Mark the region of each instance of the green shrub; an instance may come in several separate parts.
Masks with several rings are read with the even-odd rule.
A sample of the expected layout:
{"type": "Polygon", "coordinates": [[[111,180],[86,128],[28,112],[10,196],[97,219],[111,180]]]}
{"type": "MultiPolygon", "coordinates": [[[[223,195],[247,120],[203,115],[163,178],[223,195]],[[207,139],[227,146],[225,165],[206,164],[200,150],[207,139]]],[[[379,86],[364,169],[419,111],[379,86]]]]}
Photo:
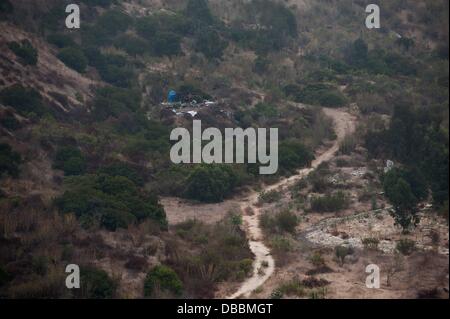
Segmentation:
{"type": "Polygon", "coordinates": [[[137,20],[135,26],[137,33],[144,38],[148,40],[150,40],[156,33],[158,29],[158,25],[157,20],[152,17],[145,17],[137,20]]]}
{"type": "MultiPolygon", "coordinates": [[[[184,254],[177,256],[171,254],[168,261],[173,269],[183,278],[184,287],[190,292],[190,296],[197,298],[209,298],[213,297],[214,288],[217,283],[225,281],[240,281],[244,280],[252,269],[252,255],[245,234],[234,221],[231,213],[222,220],[213,225],[205,224],[199,221],[189,220],[179,225],[175,226],[175,230],[178,236],[182,237],[183,246],[188,245],[189,249],[186,249],[184,254]]],[[[171,248],[174,248],[175,243],[172,243],[171,248]]]]}
{"type": "Polygon", "coordinates": [[[213,98],[209,95],[209,94],[205,92],[200,88],[194,85],[187,83],[183,83],[185,84],[180,85],[177,91],[178,92],[178,96],[180,99],[180,101],[188,101],[189,98],[199,101],[200,101],[213,98]]]}
{"type": "Polygon", "coordinates": [[[75,45],[75,43],[73,39],[68,35],[61,33],[56,33],[52,34],[47,37],[47,41],[52,44],[56,46],[61,49],[67,47],[71,47],[75,45]]]}
{"type": "Polygon", "coordinates": [[[96,268],[90,267],[81,267],[80,272],[80,279],[81,289],[75,291],[75,296],[80,298],[87,299],[109,299],[114,297],[117,288],[117,284],[113,281],[105,271],[96,268]]]}
{"type": "Polygon", "coordinates": [[[212,23],[213,21],[213,17],[209,8],[207,0],[189,0],[187,3],[185,11],[185,16],[190,17],[194,20],[198,21],[203,24],[208,25],[212,23]]]}
{"type": "Polygon", "coordinates": [[[139,222],[150,219],[158,223],[162,230],[168,226],[164,209],[159,203],[158,198],[140,189],[132,181],[125,177],[121,176],[95,175],[85,175],[83,176],[71,177],[67,182],[67,189],[63,195],[56,199],[55,203],[61,213],[75,213],[77,217],[87,225],[91,225],[97,223],[101,226],[111,231],[115,231],[118,228],[125,228],[129,225],[135,222],[139,222]]]}
{"type": "Polygon", "coordinates": [[[309,298],[312,299],[325,299],[327,294],[327,290],[326,287],[322,287],[320,288],[311,290],[309,294],[309,298]]]}
{"type": "Polygon", "coordinates": [[[284,297],[284,295],[289,296],[304,297],[305,293],[305,289],[301,282],[301,281],[296,278],[288,282],[282,284],[277,290],[281,292],[284,297]]]}
{"type": "Polygon", "coordinates": [[[270,298],[271,299],[282,299],[283,297],[283,292],[281,290],[277,289],[276,289],[271,293],[270,298]]]}
{"type": "Polygon", "coordinates": [[[267,233],[271,233],[275,231],[276,231],[276,227],[275,220],[271,215],[269,212],[264,212],[264,213],[260,215],[259,221],[260,225],[267,233]]]}
{"type": "Polygon", "coordinates": [[[266,58],[259,56],[255,59],[253,70],[254,72],[260,75],[264,75],[267,71],[270,64],[270,61],[266,58]]]}
{"type": "Polygon", "coordinates": [[[282,232],[295,233],[296,228],[299,224],[299,220],[297,216],[293,213],[288,210],[283,210],[276,215],[275,219],[277,224],[279,228],[282,232]]]}
{"type": "Polygon", "coordinates": [[[0,143],[0,178],[4,176],[4,175],[8,175],[14,177],[18,177],[19,173],[19,166],[22,160],[20,154],[13,151],[10,145],[2,143],[0,143]]]}
{"type": "Polygon", "coordinates": [[[298,217],[293,213],[288,210],[284,210],[272,216],[267,212],[261,215],[260,220],[260,224],[263,229],[268,233],[272,234],[273,233],[281,233],[285,232],[290,233],[295,233],[295,230],[299,223],[298,217]]]}
{"type": "Polygon", "coordinates": [[[65,244],[63,247],[61,254],[61,260],[64,261],[68,262],[72,260],[75,252],[74,246],[71,244],[65,244]]]}
{"type": "Polygon", "coordinates": [[[177,55],[181,54],[181,37],[174,33],[170,32],[159,32],[153,37],[152,42],[152,50],[154,55],[159,56],[168,56],[177,55]]]}
{"type": "Polygon", "coordinates": [[[270,244],[276,254],[281,254],[293,251],[293,246],[291,241],[287,238],[282,236],[276,236],[271,240],[270,244]]]}
{"type": "Polygon", "coordinates": [[[106,174],[112,176],[119,176],[126,177],[137,185],[140,186],[144,186],[144,183],[145,179],[139,171],[125,163],[121,162],[116,162],[100,169],[99,172],[101,174],[106,174]]]}
{"type": "Polygon", "coordinates": [[[415,250],[416,248],[416,244],[414,241],[407,239],[402,239],[398,241],[396,245],[396,249],[402,254],[406,256],[408,256],[412,254],[415,250]]]}
{"type": "Polygon", "coordinates": [[[239,182],[238,177],[231,167],[226,165],[200,165],[194,169],[187,179],[185,195],[186,197],[203,202],[219,202],[224,200],[226,196],[230,195],[239,182]]]}
{"type": "MultiPolygon", "coordinates": [[[[151,16],[140,18],[136,21],[135,27],[138,34],[146,40],[145,44],[140,42],[140,46],[144,48],[150,54],[158,56],[169,56],[181,54],[181,42],[182,36],[188,32],[189,28],[187,20],[182,16],[178,14],[156,13],[151,16]]],[[[137,41],[131,42],[127,39],[128,44],[124,48],[129,53],[130,49],[138,52],[139,48],[137,41]]],[[[124,38],[129,38],[127,34],[124,38]]]]}
{"type": "Polygon", "coordinates": [[[121,32],[125,32],[129,27],[132,23],[132,18],[126,13],[116,9],[114,9],[105,12],[101,17],[97,20],[96,27],[103,32],[108,36],[114,36],[121,32]]]}
{"type": "Polygon", "coordinates": [[[239,269],[246,275],[252,274],[251,273],[253,269],[253,260],[251,259],[244,259],[239,262],[239,269]]]}
{"type": "Polygon", "coordinates": [[[377,238],[364,238],[362,241],[363,244],[366,249],[375,250],[377,250],[378,249],[379,241],[377,238]]]}
{"type": "Polygon", "coordinates": [[[55,156],[54,168],[63,170],[66,176],[82,175],[85,171],[86,167],[86,160],[84,156],[78,148],[70,146],[66,146],[58,149],[55,156]]]}
{"type": "Polygon", "coordinates": [[[249,30],[242,25],[234,27],[231,31],[231,35],[232,39],[242,46],[255,51],[259,54],[266,54],[272,51],[277,51],[288,45],[291,39],[297,37],[297,23],[295,15],[292,11],[283,4],[265,0],[261,1],[259,0],[247,3],[244,7],[244,10],[254,23],[263,27],[259,30],[249,30]]]}
{"type": "Polygon", "coordinates": [[[9,48],[19,57],[22,62],[23,63],[27,65],[36,65],[38,61],[38,51],[34,48],[29,40],[24,40],[19,43],[17,42],[12,42],[8,44],[9,48]]]}
{"type": "MultiPolygon", "coordinates": [[[[93,112],[93,116],[96,120],[103,121],[110,117],[119,118],[121,114],[126,114],[137,111],[139,109],[141,101],[141,95],[135,90],[113,87],[103,87],[97,89],[93,104],[94,108],[93,112]]],[[[142,120],[136,120],[137,116],[131,115],[130,116],[133,123],[125,125],[124,129],[129,133],[137,133],[143,124],[142,120]]]]}
{"type": "Polygon", "coordinates": [[[311,210],[318,212],[334,212],[342,210],[348,208],[349,204],[350,204],[348,196],[342,191],[337,191],[339,192],[318,197],[311,198],[311,210]]]}
{"type": "Polygon", "coordinates": [[[335,255],[341,265],[343,265],[345,261],[345,257],[349,256],[354,254],[354,250],[352,247],[348,246],[336,246],[335,249],[335,255]]]}
{"type": "Polygon", "coordinates": [[[290,187],[291,197],[293,198],[301,196],[301,191],[306,189],[308,186],[308,184],[306,180],[302,178],[303,179],[298,180],[295,184],[290,187]]]}
{"type": "Polygon", "coordinates": [[[86,168],[86,162],[84,158],[82,157],[72,157],[65,162],[64,161],[63,168],[62,168],[66,176],[71,176],[80,175],[84,173],[86,168]]]}
{"type": "Polygon", "coordinates": [[[83,73],[84,73],[88,64],[88,60],[84,54],[81,50],[75,47],[66,47],[61,50],[57,56],[64,64],[78,72],[83,73]]]}
{"type": "Polygon", "coordinates": [[[21,126],[20,122],[19,122],[13,114],[5,114],[5,116],[1,118],[0,119],[0,125],[1,125],[8,130],[14,131],[15,130],[19,129],[21,126]]]}
{"type": "Polygon", "coordinates": [[[319,105],[327,107],[341,107],[347,104],[348,102],[347,98],[337,89],[331,86],[320,83],[316,84],[311,84],[306,86],[302,88],[298,86],[294,85],[287,86],[284,88],[286,96],[291,96],[296,102],[314,105],[319,105]]]}
{"type": "Polygon", "coordinates": [[[280,200],[281,200],[282,196],[281,192],[276,191],[276,190],[265,192],[264,190],[261,194],[260,192],[258,199],[260,204],[261,203],[274,203],[280,200]]]}
{"type": "Polygon", "coordinates": [[[241,226],[243,224],[243,220],[242,215],[240,212],[232,212],[234,211],[230,212],[229,211],[228,215],[230,219],[230,221],[233,225],[237,226],[241,226]]]}
{"type": "Polygon", "coordinates": [[[359,38],[352,43],[347,47],[346,54],[346,59],[347,63],[355,67],[360,68],[364,67],[367,62],[368,58],[368,46],[366,42],[361,38],[359,38]]]}
{"type": "Polygon", "coordinates": [[[330,91],[328,92],[324,92],[319,101],[319,105],[326,107],[341,107],[345,106],[348,102],[347,98],[341,93],[338,91],[330,91]]]}
{"type": "Polygon", "coordinates": [[[307,149],[304,145],[299,142],[295,141],[282,141],[279,146],[279,165],[280,169],[286,172],[291,172],[296,169],[302,167],[309,166],[314,158],[314,156],[311,151],[307,149]]]}
{"type": "Polygon", "coordinates": [[[179,297],[182,293],[183,285],[176,272],[172,269],[167,266],[161,265],[153,268],[147,275],[144,284],[144,293],[145,297],[154,297],[156,292],[167,291],[179,297]]]}
{"type": "Polygon", "coordinates": [[[35,273],[41,276],[45,276],[47,274],[49,266],[49,258],[45,256],[36,256],[32,258],[32,265],[31,263],[32,271],[35,273]]]}
{"type": "Polygon", "coordinates": [[[301,281],[301,284],[306,287],[311,289],[312,288],[324,287],[330,284],[330,282],[325,279],[321,278],[322,279],[318,279],[314,277],[308,277],[301,281]]]}
{"type": "Polygon", "coordinates": [[[134,77],[134,71],[129,65],[119,66],[107,62],[103,67],[98,70],[102,79],[103,80],[108,83],[121,88],[126,88],[130,87],[133,81],[134,77]]]}
{"type": "Polygon", "coordinates": [[[64,293],[68,291],[61,284],[61,282],[64,282],[64,277],[58,274],[52,274],[52,275],[43,277],[35,275],[29,278],[29,280],[18,282],[10,286],[7,293],[11,296],[12,299],[56,299],[65,297],[64,293]]]}
{"type": "Polygon", "coordinates": [[[313,253],[309,259],[312,265],[317,268],[320,268],[325,266],[325,260],[321,253],[316,251],[316,252],[313,253]]]}
{"type": "Polygon", "coordinates": [[[123,35],[116,39],[114,43],[116,47],[120,48],[127,52],[129,54],[134,56],[137,55],[141,55],[149,51],[149,47],[148,43],[140,38],[133,36],[127,35],[123,35]]]}
{"type": "Polygon", "coordinates": [[[196,37],[195,48],[197,51],[202,53],[206,58],[211,59],[218,59],[222,58],[224,51],[227,48],[228,44],[227,40],[222,39],[220,35],[214,30],[204,30],[199,32],[196,37]]]}
{"type": "Polygon", "coordinates": [[[6,271],[2,265],[0,265],[0,288],[6,284],[12,279],[10,274],[6,271]]]}
{"type": "Polygon", "coordinates": [[[346,135],[339,145],[339,150],[340,154],[346,155],[350,155],[353,151],[354,152],[357,146],[357,140],[355,136],[353,135],[346,135]]]}
{"type": "Polygon", "coordinates": [[[267,119],[271,119],[275,118],[279,116],[279,113],[275,106],[271,104],[267,103],[257,103],[252,111],[252,116],[254,119],[258,119],[262,117],[267,119]]]}
{"type": "Polygon", "coordinates": [[[4,0],[0,1],[0,13],[10,14],[14,11],[14,7],[13,6],[9,0],[4,0]]]}
{"type": "Polygon", "coordinates": [[[1,91],[0,96],[0,100],[6,105],[13,107],[17,112],[23,116],[28,116],[34,114],[41,116],[45,113],[44,104],[43,106],[42,98],[39,92],[32,88],[27,88],[17,84],[11,86],[6,88],[1,91]]]}

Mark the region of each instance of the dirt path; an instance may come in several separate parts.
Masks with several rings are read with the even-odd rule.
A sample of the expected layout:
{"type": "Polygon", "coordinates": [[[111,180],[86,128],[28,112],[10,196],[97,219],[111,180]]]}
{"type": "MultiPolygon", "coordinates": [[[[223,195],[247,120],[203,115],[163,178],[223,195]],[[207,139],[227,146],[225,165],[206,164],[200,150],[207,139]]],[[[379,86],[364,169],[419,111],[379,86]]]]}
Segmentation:
{"type": "MultiPolygon", "coordinates": [[[[248,297],[253,291],[266,282],[275,271],[275,262],[268,247],[264,244],[263,239],[262,231],[259,225],[259,217],[261,213],[261,209],[257,205],[259,192],[252,192],[247,198],[242,201],[241,207],[244,213],[249,206],[253,210],[253,214],[244,214],[243,220],[249,242],[249,246],[255,257],[253,265],[253,275],[244,282],[241,285],[237,292],[228,297],[228,299],[233,299],[241,297],[248,297]],[[268,267],[262,267],[263,264],[268,267]],[[263,273],[258,270],[262,269],[263,273]]],[[[328,150],[316,157],[310,168],[306,168],[298,171],[296,175],[294,175],[264,189],[266,192],[292,185],[297,181],[303,178],[318,167],[321,163],[331,160],[339,148],[339,142],[349,133],[355,131],[355,117],[342,110],[324,108],[325,114],[332,118],[334,122],[337,139],[328,150]]]]}

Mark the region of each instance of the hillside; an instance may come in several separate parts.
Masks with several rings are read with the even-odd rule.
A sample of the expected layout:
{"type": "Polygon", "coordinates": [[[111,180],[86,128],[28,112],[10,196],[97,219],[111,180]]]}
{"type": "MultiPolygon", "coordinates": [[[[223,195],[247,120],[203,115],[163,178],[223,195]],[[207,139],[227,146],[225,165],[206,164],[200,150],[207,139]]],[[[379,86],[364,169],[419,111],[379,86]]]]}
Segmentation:
{"type": "Polygon", "coordinates": [[[389,298],[448,297],[448,1],[379,0],[382,29],[366,29],[365,1],[335,0],[81,0],[81,29],[68,29],[65,25],[67,0],[0,0],[0,288],[0,298],[191,298],[240,297],[273,298],[389,298]],[[279,128],[279,169],[275,175],[259,175],[257,164],[173,164],[170,158],[172,128],[183,127],[192,132],[193,120],[201,120],[203,128],[279,128]],[[366,264],[373,262],[391,270],[380,291],[373,292],[364,288],[366,264]],[[64,287],[66,264],[81,265],[82,289],[72,291],[64,287]],[[264,256],[273,256],[273,264],[261,263],[253,243],[263,246],[264,256]],[[175,103],[168,103],[170,90],[176,91],[175,103]],[[352,221],[363,213],[360,224],[352,221]],[[385,171],[386,162],[394,163],[385,171]]]}

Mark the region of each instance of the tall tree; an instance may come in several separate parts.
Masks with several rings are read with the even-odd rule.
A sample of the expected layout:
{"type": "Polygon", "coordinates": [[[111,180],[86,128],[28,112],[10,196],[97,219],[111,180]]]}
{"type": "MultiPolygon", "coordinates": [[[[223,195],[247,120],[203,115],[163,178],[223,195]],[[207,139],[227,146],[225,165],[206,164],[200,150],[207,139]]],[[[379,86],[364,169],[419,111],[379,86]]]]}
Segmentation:
{"type": "Polygon", "coordinates": [[[389,172],[385,177],[384,184],[384,189],[387,197],[393,206],[392,216],[395,220],[396,224],[402,227],[403,232],[407,232],[412,226],[416,226],[421,221],[417,213],[417,205],[418,201],[413,192],[410,185],[401,177],[394,173],[389,172]]]}

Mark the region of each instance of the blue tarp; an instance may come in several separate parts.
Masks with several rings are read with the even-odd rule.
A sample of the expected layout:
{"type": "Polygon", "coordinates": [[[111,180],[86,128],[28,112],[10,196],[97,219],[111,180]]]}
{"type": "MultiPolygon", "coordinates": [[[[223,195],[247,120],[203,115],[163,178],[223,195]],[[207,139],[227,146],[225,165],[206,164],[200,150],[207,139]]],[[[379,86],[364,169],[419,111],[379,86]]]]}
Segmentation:
{"type": "Polygon", "coordinates": [[[168,94],[168,101],[169,103],[173,103],[176,102],[177,97],[177,93],[173,90],[170,90],[168,94]]]}

